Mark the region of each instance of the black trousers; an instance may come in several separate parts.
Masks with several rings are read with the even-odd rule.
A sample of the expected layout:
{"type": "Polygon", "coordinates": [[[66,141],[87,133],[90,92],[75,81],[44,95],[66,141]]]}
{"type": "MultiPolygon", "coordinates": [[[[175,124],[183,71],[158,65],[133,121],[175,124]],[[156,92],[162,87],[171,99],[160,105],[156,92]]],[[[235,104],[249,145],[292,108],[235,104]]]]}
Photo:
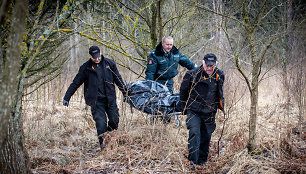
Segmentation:
{"type": "Polygon", "coordinates": [[[188,147],[189,154],[188,155],[188,160],[191,161],[195,164],[201,164],[207,161],[208,156],[209,152],[209,147],[212,134],[214,131],[216,127],[215,121],[214,120],[215,114],[211,114],[210,117],[196,114],[190,111],[187,111],[187,116],[186,125],[189,130],[188,147]]]}
{"type": "Polygon", "coordinates": [[[106,132],[114,130],[118,128],[119,120],[119,115],[118,108],[116,102],[116,100],[109,102],[105,99],[98,99],[95,105],[91,107],[91,110],[93,118],[96,124],[97,133],[100,145],[103,144],[103,139],[101,135],[106,132]]]}

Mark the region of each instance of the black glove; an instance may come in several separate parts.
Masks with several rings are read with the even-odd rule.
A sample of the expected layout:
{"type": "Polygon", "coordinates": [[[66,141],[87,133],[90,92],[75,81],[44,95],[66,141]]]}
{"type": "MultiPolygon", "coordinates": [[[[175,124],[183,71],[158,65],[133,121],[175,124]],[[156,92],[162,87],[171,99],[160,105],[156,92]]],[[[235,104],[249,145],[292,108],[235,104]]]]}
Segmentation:
{"type": "Polygon", "coordinates": [[[68,107],[69,103],[69,102],[64,99],[63,100],[63,105],[68,107]]]}

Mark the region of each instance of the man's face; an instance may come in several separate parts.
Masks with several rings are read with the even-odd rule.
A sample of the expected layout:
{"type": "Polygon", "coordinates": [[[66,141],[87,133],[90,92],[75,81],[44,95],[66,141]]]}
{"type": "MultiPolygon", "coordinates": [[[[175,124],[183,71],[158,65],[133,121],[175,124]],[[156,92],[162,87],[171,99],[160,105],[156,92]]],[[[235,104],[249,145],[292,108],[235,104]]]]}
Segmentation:
{"type": "Polygon", "coordinates": [[[212,65],[214,66],[206,65],[204,60],[202,60],[204,69],[208,75],[211,75],[214,71],[216,67],[217,66],[212,65]]]}
{"type": "Polygon", "coordinates": [[[171,48],[172,50],[173,44],[173,39],[166,39],[164,40],[166,41],[162,42],[162,46],[163,48],[167,53],[170,52],[171,48]]]}
{"type": "Polygon", "coordinates": [[[90,55],[91,60],[96,63],[99,63],[101,60],[101,56],[96,58],[94,58],[90,55]]]}

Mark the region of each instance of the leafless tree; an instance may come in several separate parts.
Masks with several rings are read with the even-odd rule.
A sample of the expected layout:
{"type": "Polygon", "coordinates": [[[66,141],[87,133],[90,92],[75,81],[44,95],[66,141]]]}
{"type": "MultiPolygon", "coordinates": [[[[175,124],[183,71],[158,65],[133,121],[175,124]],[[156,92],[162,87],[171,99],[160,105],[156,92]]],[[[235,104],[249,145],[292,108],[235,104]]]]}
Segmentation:
{"type": "MultiPolygon", "coordinates": [[[[35,91],[34,83],[38,87],[56,77],[66,58],[62,59],[60,55],[52,55],[57,46],[61,45],[67,37],[55,37],[57,32],[56,25],[63,25],[73,10],[71,1],[67,1],[56,16],[50,16],[50,12],[44,8],[44,0],[41,0],[38,4],[35,15],[28,14],[30,6],[27,1],[14,1],[3,2],[5,13],[3,15],[5,23],[0,26],[4,28],[1,32],[1,40],[3,44],[1,46],[1,83],[0,108],[1,112],[0,119],[0,129],[1,133],[0,142],[0,168],[2,173],[31,173],[29,166],[29,159],[24,144],[22,106],[23,97],[25,94],[25,87],[35,91]],[[52,21],[47,17],[53,17],[52,21]],[[43,21],[45,25],[40,25],[43,21]],[[9,3],[8,7],[5,3],[9,3]],[[28,22],[26,25],[26,17],[28,22]]],[[[59,10],[59,3],[56,9],[59,10]]]]}

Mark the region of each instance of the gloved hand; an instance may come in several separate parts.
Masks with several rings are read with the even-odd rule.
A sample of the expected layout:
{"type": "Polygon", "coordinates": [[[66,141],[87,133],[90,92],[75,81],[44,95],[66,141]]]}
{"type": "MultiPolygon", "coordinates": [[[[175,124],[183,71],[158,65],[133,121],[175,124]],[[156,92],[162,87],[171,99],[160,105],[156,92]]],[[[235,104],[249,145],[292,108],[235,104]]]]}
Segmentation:
{"type": "Polygon", "coordinates": [[[68,107],[69,103],[69,102],[64,99],[63,100],[63,105],[68,107]]]}

